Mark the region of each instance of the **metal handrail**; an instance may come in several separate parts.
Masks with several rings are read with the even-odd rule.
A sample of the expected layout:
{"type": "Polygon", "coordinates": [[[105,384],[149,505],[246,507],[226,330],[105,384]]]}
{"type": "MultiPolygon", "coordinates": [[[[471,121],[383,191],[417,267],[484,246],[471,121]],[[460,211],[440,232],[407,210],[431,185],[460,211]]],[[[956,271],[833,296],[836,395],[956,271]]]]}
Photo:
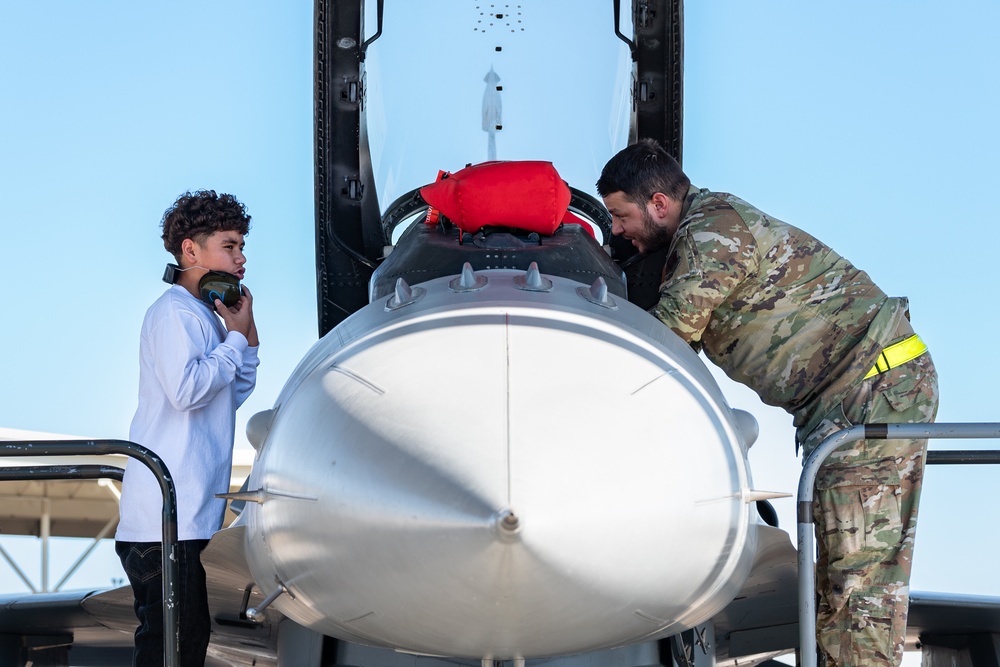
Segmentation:
{"type": "Polygon", "coordinates": [[[56,480],[91,479],[113,479],[119,481],[123,479],[124,469],[117,466],[101,465],[41,465],[31,466],[0,467],[0,481],[12,481],[35,480],[41,481],[56,480]]]}
{"type": "MultiPolygon", "coordinates": [[[[816,632],[814,538],[814,519],[812,507],[816,477],[821,466],[831,453],[846,443],[867,439],[1000,438],[1000,423],[954,423],[950,424],[859,424],[839,431],[824,439],[804,462],[797,493],[799,636],[800,640],[798,664],[802,667],[816,667],[817,659],[816,632]]],[[[928,464],[1000,463],[1000,451],[993,450],[928,451],[928,464]]]]}
{"type": "MultiPolygon", "coordinates": [[[[16,457],[85,456],[119,454],[141,461],[155,476],[160,486],[163,497],[162,522],[162,547],[163,569],[162,584],[164,631],[164,667],[177,667],[179,663],[179,634],[177,592],[179,577],[177,534],[177,502],[175,486],[168,469],[160,457],[144,446],[124,440],[43,440],[39,441],[0,441],[0,457],[16,457]]],[[[109,477],[121,480],[123,470],[114,466],[33,466],[0,468],[0,481],[32,479],[78,479],[109,477]]]]}

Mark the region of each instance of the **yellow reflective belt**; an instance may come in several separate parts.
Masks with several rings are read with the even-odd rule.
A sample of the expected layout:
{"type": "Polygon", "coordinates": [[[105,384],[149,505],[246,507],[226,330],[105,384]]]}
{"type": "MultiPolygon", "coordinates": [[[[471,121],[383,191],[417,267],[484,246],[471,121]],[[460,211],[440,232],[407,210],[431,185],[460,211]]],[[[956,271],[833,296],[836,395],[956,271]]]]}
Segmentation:
{"type": "Polygon", "coordinates": [[[882,350],[874,367],[865,375],[864,380],[905,363],[918,357],[927,351],[927,347],[917,335],[913,335],[882,350]]]}

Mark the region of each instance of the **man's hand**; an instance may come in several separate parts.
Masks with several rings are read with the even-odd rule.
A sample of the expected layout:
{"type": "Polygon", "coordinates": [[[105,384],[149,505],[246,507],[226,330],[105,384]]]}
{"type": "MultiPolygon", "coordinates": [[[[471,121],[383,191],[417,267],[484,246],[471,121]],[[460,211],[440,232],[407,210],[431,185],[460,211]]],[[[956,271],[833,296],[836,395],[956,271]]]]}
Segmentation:
{"type": "Polygon", "coordinates": [[[234,306],[226,307],[221,300],[215,299],[216,312],[221,316],[228,331],[238,331],[246,337],[251,347],[257,347],[259,342],[252,309],[253,298],[248,288],[241,285],[242,295],[234,306]]]}

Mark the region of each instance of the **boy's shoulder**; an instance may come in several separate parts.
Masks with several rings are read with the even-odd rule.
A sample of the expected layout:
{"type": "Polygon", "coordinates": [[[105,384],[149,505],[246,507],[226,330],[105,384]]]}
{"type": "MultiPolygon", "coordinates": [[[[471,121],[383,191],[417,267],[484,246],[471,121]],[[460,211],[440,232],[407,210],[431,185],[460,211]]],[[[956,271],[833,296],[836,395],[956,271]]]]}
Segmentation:
{"type": "Polygon", "coordinates": [[[186,318],[193,317],[210,321],[211,313],[201,301],[195,298],[182,287],[178,285],[172,285],[148,308],[144,319],[148,323],[169,318],[181,317],[186,318]]]}

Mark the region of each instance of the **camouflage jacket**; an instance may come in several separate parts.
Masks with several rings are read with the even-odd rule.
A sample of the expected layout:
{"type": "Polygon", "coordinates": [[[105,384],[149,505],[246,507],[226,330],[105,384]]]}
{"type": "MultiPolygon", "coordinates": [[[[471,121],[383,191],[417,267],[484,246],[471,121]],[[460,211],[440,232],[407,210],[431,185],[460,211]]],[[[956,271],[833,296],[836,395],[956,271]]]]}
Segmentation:
{"type": "Polygon", "coordinates": [[[795,416],[794,424],[807,433],[830,407],[858,385],[873,365],[880,348],[896,336],[907,311],[906,299],[889,298],[865,273],[806,232],[771,217],[734,196],[691,187],[682,208],[681,221],[668,251],[659,303],[649,311],[725,371],[729,377],[752,388],[766,404],[780,406],[795,416]]]}

